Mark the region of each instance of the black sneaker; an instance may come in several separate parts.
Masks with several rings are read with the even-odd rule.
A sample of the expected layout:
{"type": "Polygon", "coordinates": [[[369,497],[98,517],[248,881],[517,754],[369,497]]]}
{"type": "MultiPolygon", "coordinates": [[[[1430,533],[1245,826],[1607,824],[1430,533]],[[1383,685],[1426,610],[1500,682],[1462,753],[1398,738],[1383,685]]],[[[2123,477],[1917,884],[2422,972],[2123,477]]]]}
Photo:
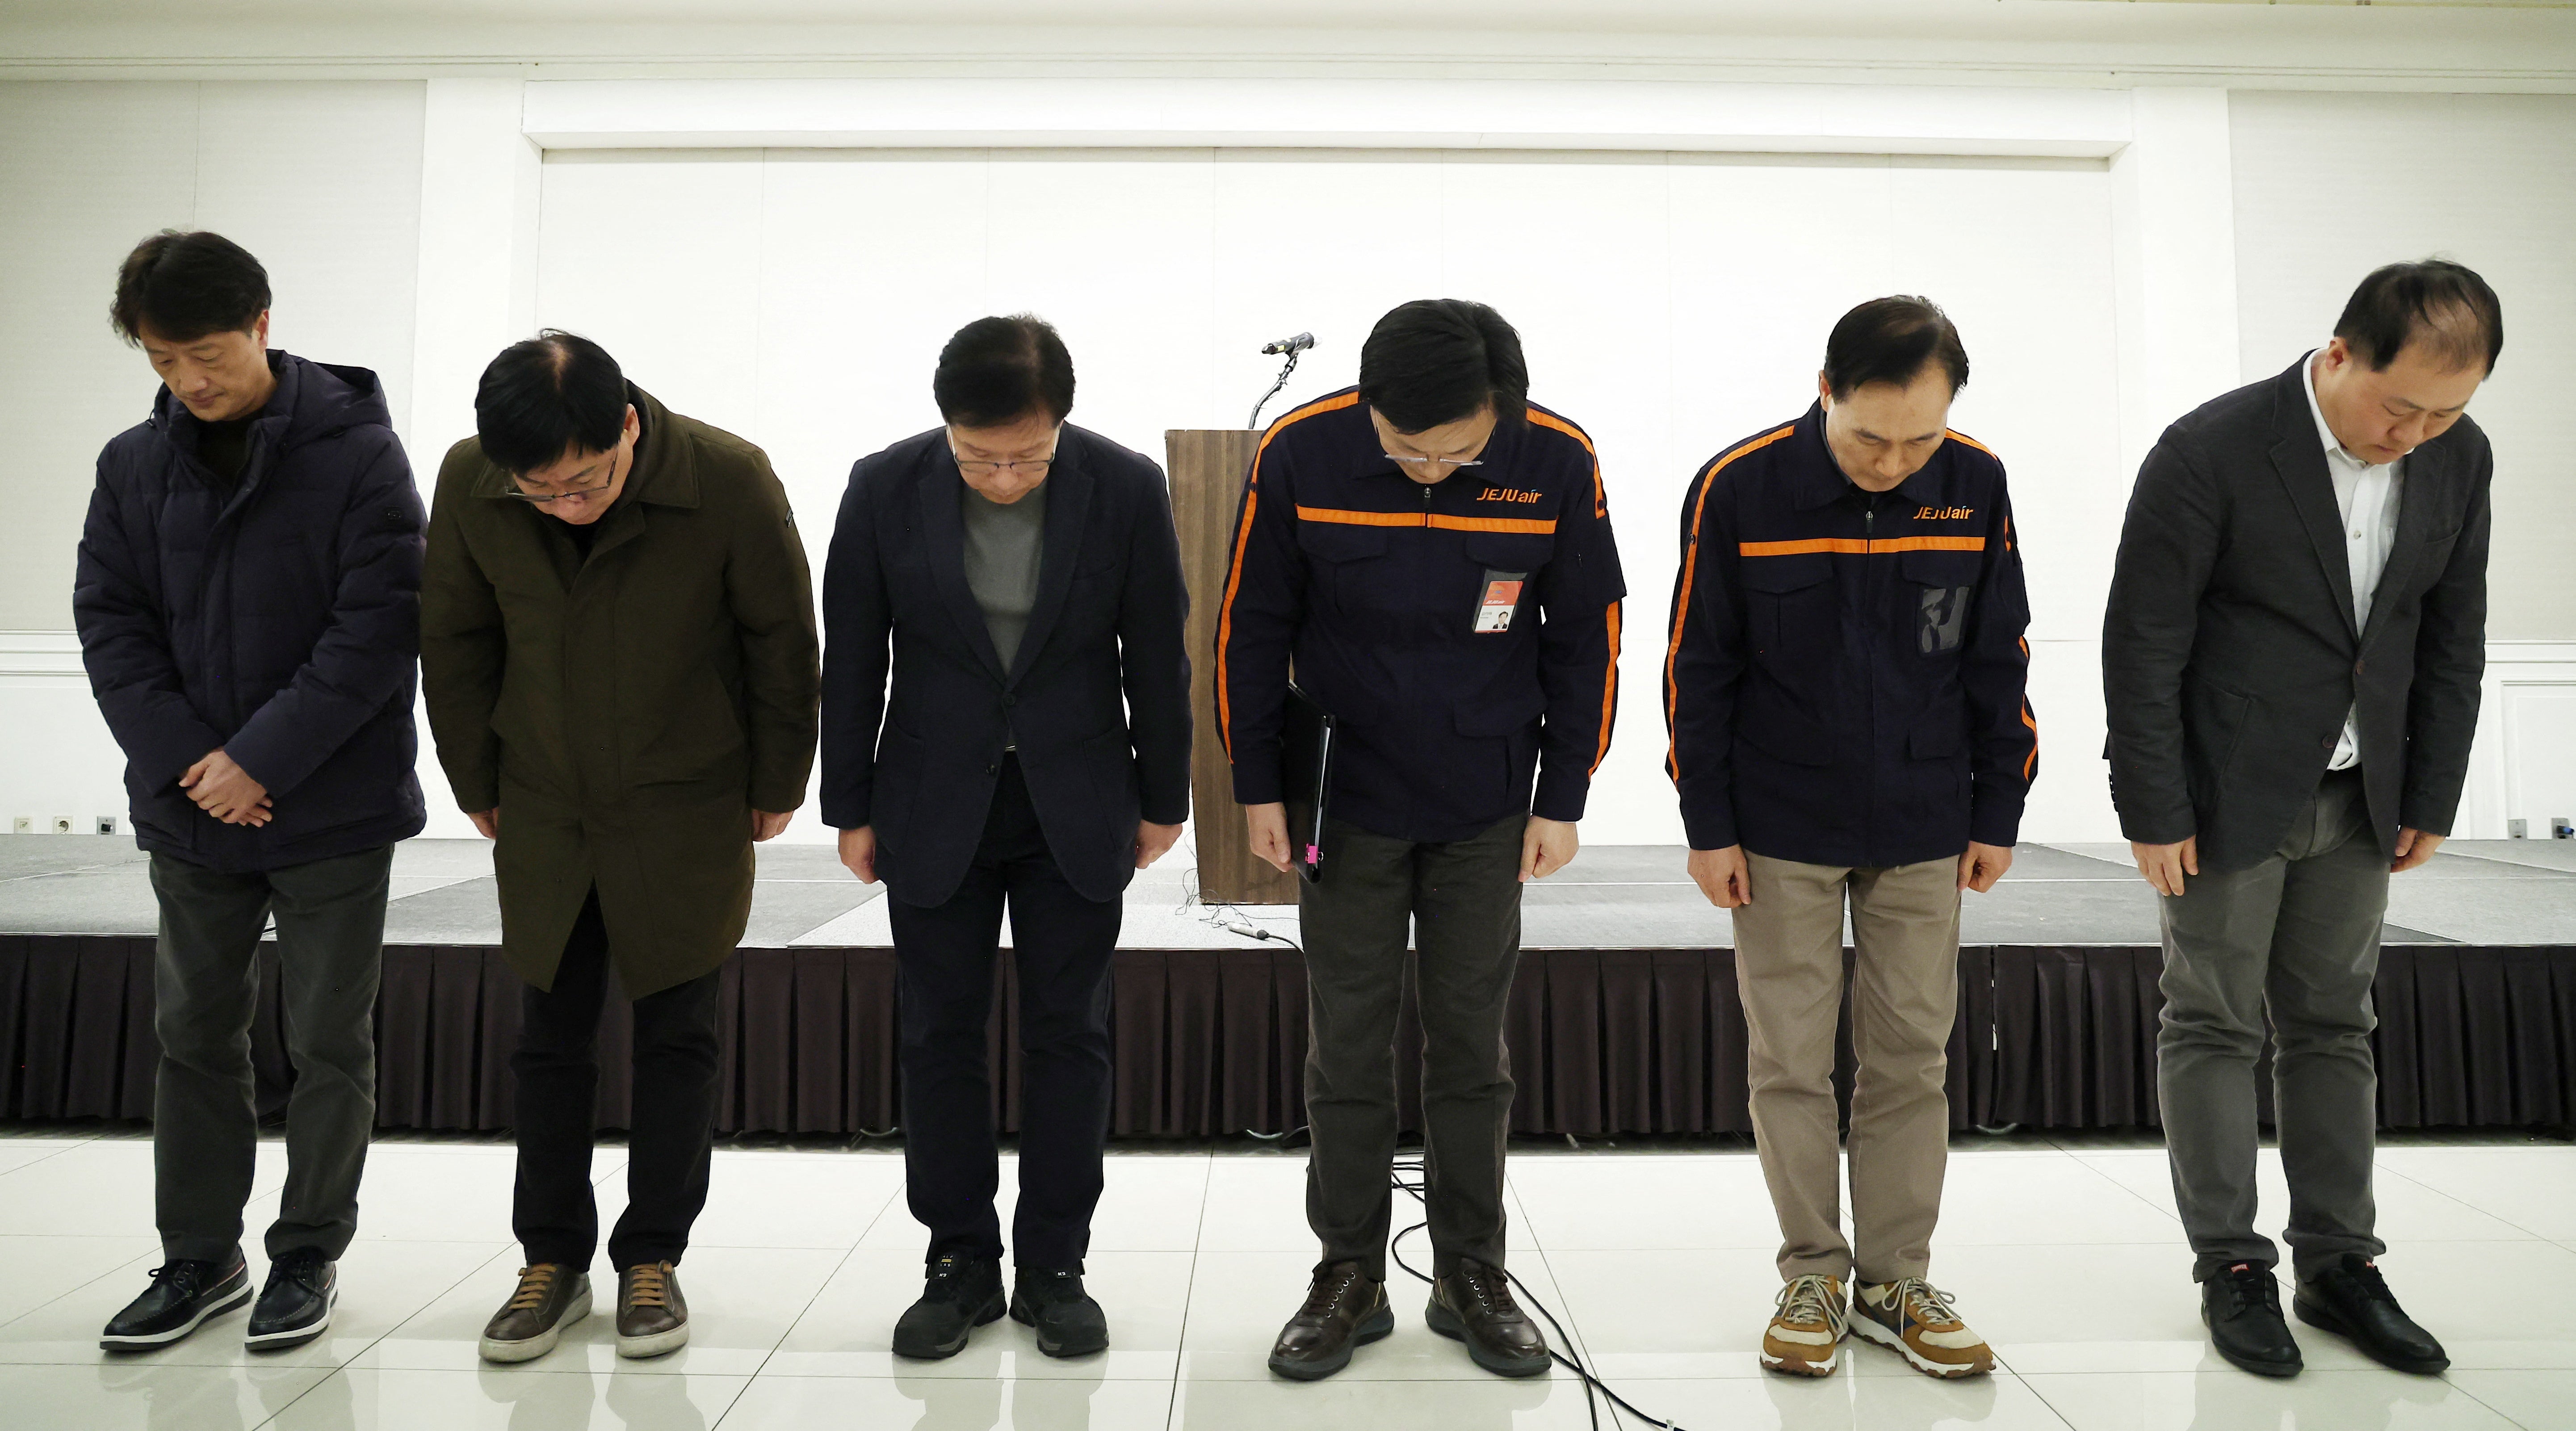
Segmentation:
{"type": "Polygon", "coordinates": [[[2270,1266],[2240,1262],[2202,1282],[2202,1316],[2210,1330],[2213,1347],[2224,1359],[2243,1370],[2266,1377],[2296,1376],[2303,1368],[2302,1354],[2280,1311],[2278,1282],[2270,1266]]]}
{"type": "Polygon", "coordinates": [[[227,1263],[177,1258],[150,1272],[154,1284],[107,1324],[99,1345],[109,1351],[139,1351],[165,1346],[185,1338],[207,1320],[250,1301],[251,1293],[246,1264],[237,1249],[227,1263]]]}
{"type": "Polygon", "coordinates": [[[896,1356],[920,1360],[943,1359],[962,1351],[973,1329],[1000,1319],[1006,1310],[997,1261],[951,1254],[929,1264],[923,1296],[902,1314],[895,1329],[891,1347],[896,1356]]]}
{"type": "Polygon", "coordinates": [[[271,1264],[268,1278],[247,1325],[246,1344],[250,1349],[268,1351],[288,1349],[314,1340],[329,1327],[336,1300],[336,1264],[315,1248],[300,1248],[285,1253],[271,1264]]]}
{"type": "Polygon", "coordinates": [[[1022,1267],[1015,1270],[1015,1286],[1008,1313],[1014,1320],[1034,1329],[1039,1350],[1050,1357],[1063,1358],[1086,1356],[1106,1350],[1109,1340],[1104,1310],[1085,1291],[1080,1271],[1042,1270],[1022,1267]]]}

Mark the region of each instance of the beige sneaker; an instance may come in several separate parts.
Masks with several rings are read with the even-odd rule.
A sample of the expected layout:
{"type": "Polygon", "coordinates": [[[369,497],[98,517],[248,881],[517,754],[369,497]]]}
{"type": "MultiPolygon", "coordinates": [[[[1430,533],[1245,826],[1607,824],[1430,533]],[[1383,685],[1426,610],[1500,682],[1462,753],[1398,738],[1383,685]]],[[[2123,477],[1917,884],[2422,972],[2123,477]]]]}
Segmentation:
{"type": "Polygon", "coordinates": [[[1776,1302],[1777,1312],[1764,1332],[1759,1361],[1767,1369],[1797,1376],[1824,1377],[1836,1370],[1839,1348],[1849,1319],[1845,1288],[1839,1279],[1818,1273],[1795,1278],[1783,1288],[1776,1302]]]}
{"type": "Polygon", "coordinates": [[[1994,1365],[1991,1348],[1958,1317],[1949,1296],[1918,1277],[1888,1283],[1868,1284],[1860,1287],[1851,1324],[1852,1334],[1897,1351],[1920,1372],[1947,1379],[1990,1373],[1994,1365]]]}

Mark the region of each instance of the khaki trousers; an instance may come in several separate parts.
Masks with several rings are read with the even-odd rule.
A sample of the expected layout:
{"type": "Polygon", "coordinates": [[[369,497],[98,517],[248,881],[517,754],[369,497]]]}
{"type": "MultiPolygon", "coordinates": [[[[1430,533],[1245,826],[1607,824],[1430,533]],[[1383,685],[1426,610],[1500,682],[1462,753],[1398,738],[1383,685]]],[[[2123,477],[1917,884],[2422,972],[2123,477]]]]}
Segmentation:
{"type": "Polygon", "coordinates": [[[1815,1273],[1872,1283],[1926,1275],[1945,1173],[1947,1144],[1946,1049],[1955,1021],[1959,908],[1955,857],[1878,870],[1803,864],[1747,853],[1753,902],[1733,911],[1739,987],[1748,1022],[1750,1104],[1758,1152],[1784,1237],[1777,1263],[1784,1280],[1815,1273]],[[1844,979],[1843,920],[1847,896],[1856,953],[1851,999],[1858,1074],[1851,1107],[1849,1148],[1854,1240],[1842,1234],[1836,1099],[1831,1084],[1844,979]]]}

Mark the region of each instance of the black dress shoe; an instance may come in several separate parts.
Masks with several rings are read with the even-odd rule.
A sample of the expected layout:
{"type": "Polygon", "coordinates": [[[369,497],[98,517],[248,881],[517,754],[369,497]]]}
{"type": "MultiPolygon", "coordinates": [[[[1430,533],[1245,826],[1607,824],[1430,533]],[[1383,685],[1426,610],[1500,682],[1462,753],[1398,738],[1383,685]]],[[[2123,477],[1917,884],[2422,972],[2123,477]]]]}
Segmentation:
{"type": "Polygon", "coordinates": [[[1306,1301],[1281,1331],[1268,1358],[1269,1369],[1281,1376],[1305,1382],[1331,1376],[1347,1366],[1355,1347],[1388,1337],[1395,1321],[1381,1281],[1368,1276],[1357,1261],[1344,1261],[1325,1266],[1315,1273],[1306,1301]]]}
{"type": "Polygon", "coordinates": [[[237,1250],[227,1263],[177,1258],[150,1272],[154,1284],[113,1318],[103,1331],[100,1346],[111,1351],[146,1350],[171,1344],[189,1335],[206,1320],[248,1302],[251,1293],[246,1264],[237,1250]]]}
{"type": "Polygon", "coordinates": [[[247,1328],[246,1345],[255,1350],[282,1350],[312,1341],[328,1329],[336,1299],[336,1265],[317,1249],[305,1248],[288,1251],[271,1264],[268,1279],[254,1307],[247,1328]]]}
{"type": "Polygon", "coordinates": [[[2402,1312],[2373,1261],[2358,1254],[2347,1254],[2314,1277],[2298,1279],[2293,1307],[2302,1322],[2346,1336],[2369,1357],[2391,1368],[2414,1374],[2435,1374],[2450,1365],[2442,1344],[2402,1312]]]}
{"type": "Polygon", "coordinates": [[[2300,1350],[2280,1312],[2278,1283],[2270,1267],[2241,1262],[2202,1282],[2202,1317],[2210,1329],[2213,1346],[2224,1359],[2241,1369],[2263,1376],[2288,1377],[2297,1375],[2304,1367],[2300,1350]]]}
{"type": "Polygon", "coordinates": [[[1109,1343],[1105,1312],[1085,1291],[1080,1272],[1022,1268],[1015,1269],[1015,1285],[1008,1312],[1014,1320],[1034,1329],[1039,1350],[1050,1357],[1065,1358],[1090,1355],[1105,1350],[1109,1343]]]}
{"type": "Polygon", "coordinates": [[[1533,1376],[1548,1371],[1551,1359],[1543,1334],[1515,1302],[1504,1270],[1466,1259],[1454,1274],[1436,1279],[1425,1319],[1433,1331],[1464,1343],[1472,1360],[1483,1369],[1509,1377],[1533,1376]]]}
{"type": "Polygon", "coordinates": [[[895,1329],[892,1346],[895,1355],[918,1360],[944,1359],[963,1350],[973,1329],[1002,1318],[1006,1308],[997,1261],[951,1254],[929,1264],[923,1296],[902,1314],[895,1329]]]}

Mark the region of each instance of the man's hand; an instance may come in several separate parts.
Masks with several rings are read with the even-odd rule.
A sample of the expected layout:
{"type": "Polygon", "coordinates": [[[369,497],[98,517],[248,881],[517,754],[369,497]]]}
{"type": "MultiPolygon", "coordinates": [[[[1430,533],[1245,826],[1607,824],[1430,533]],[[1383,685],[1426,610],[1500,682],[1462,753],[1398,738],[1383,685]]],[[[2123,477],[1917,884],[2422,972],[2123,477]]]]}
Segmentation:
{"type": "Polygon", "coordinates": [[[2427,833],[2410,827],[2401,827],[2395,846],[2395,858],[2390,867],[2392,873],[2404,872],[2427,863],[2447,836],[2427,833]]]}
{"type": "Polygon", "coordinates": [[[2132,843],[2133,856],[2142,875],[2159,894],[2177,896],[2184,893],[2184,876],[2198,876],[2195,835],[2175,844],[2132,843]]]}
{"type": "Polygon", "coordinates": [[[874,884],[879,879],[876,870],[876,838],[870,825],[840,831],[838,839],[839,860],[861,883],[874,884]]]}
{"type": "Polygon", "coordinates": [[[1284,873],[1292,871],[1285,807],[1282,802],[1243,806],[1249,831],[1249,848],[1254,855],[1284,873]]]}
{"type": "Polygon", "coordinates": [[[1739,844],[1713,850],[1691,850],[1687,862],[1687,872],[1711,903],[1722,909],[1731,909],[1752,903],[1748,862],[1739,844]]]}
{"type": "Polygon", "coordinates": [[[468,812],[468,818],[483,837],[496,840],[499,821],[499,809],[495,807],[481,812],[468,812]]]}
{"type": "Polygon", "coordinates": [[[1983,893],[1991,890],[1999,879],[2007,872],[2014,859],[2012,848],[1971,842],[1958,861],[1958,890],[1983,893]]]}
{"type": "Polygon", "coordinates": [[[1564,867],[1577,853],[1579,845],[1576,823],[1556,821],[1531,815],[1525,828],[1519,880],[1523,882],[1545,877],[1564,867]]]}
{"type": "Polygon", "coordinates": [[[227,824],[263,826],[272,819],[271,802],[267,789],[234,762],[220,747],[200,759],[182,775],[179,784],[201,810],[227,824]]]}
{"type": "Polygon", "coordinates": [[[1140,822],[1134,847],[1135,867],[1140,870],[1150,867],[1173,847],[1182,833],[1183,825],[1140,822]]]}
{"type": "Polygon", "coordinates": [[[753,838],[754,842],[764,842],[775,838],[787,828],[793,817],[793,812],[763,812],[755,809],[752,813],[753,838]]]}

